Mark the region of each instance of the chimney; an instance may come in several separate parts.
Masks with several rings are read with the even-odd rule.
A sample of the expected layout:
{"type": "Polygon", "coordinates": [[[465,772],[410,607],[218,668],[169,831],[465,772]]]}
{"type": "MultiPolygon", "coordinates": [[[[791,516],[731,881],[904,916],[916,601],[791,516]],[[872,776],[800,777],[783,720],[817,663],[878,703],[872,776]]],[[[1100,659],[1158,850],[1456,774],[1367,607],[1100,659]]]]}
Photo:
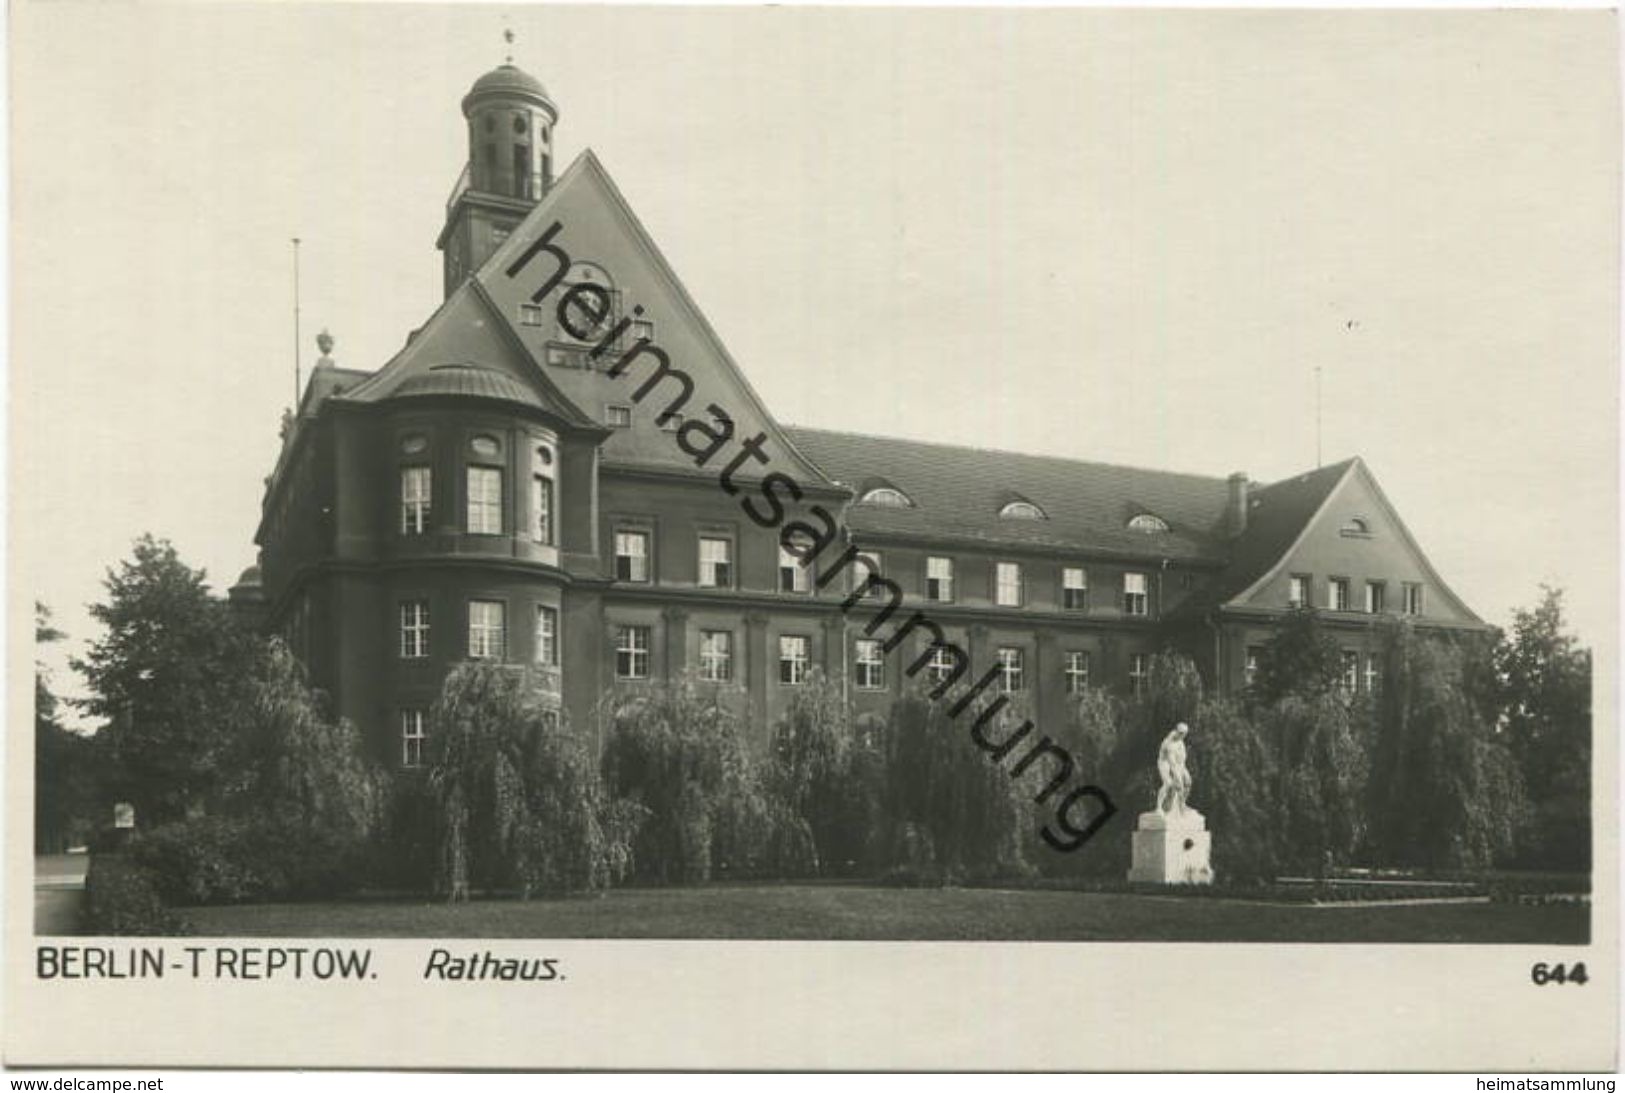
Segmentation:
{"type": "Polygon", "coordinates": [[[1233,538],[1240,536],[1246,531],[1248,512],[1249,478],[1245,472],[1235,472],[1228,477],[1229,494],[1224,519],[1224,529],[1227,536],[1233,538]]]}

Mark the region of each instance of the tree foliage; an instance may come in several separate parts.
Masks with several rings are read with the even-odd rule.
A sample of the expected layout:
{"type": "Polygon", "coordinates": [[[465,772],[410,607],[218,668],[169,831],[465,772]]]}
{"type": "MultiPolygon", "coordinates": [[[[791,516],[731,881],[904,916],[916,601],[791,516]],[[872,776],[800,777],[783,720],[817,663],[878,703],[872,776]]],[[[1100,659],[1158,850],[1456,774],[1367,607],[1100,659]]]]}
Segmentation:
{"type": "MultiPolygon", "coordinates": [[[[36,660],[35,671],[35,821],[34,826],[36,851],[43,853],[60,852],[72,844],[86,842],[93,830],[97,799],[92,739],[61,725],[59,702],[52,690],[48,670],[36,660]]],[[[43,603],[35,603],[35,647],[61,640],[65,636],[51,624],[51,613],[43,603]]]]}
{"type": "Polygon", "coordinates": [[[778,814],[774,824],[780,845],[773,856],[781,870],[826,873],[872,862],[880,824],[884,756],[877,741],[859,732],[839,684],[816,667],[791,697],[785,713],[774,728],[765,782],[778,814]]]}
{"type": "Polygon", "coordinates": [[[1326,631],[1318,611],[1308,606],[1289,611],[1276,625],[1274,633],[1261,650],[1256,674],[1249,690],[1249,697],[1256,706],[1270,706],[1289,694],[1308,696],[1324,694],[1335,689],[1341,675],[1341,654],[1338,644],[1326,631]]]}
{"type": "Polygon", "coordinates": [[[608,801],[585,743],[567,728],[561,712],[529,671],[475,661],[460,665],[449,674],[431,716],[435,731],[434,761],[428,778],[439,824],[438,888],[452,900],[467,899],[473,888],[516,889],[524,896],[602,889],[628,872],[636,810],[608,801]]]}
{"type": "Polygon", "coordinates": [[[97,734],[97,744],[115,797],[135,803],[139,822],[150,823],[184,816],[189,807],[207,804],[214,790],[231,771],[232,728],[249,699],[250,679],[259,642],[236,624],[224,602],[210,597],[203,572],[184,565],[171,544],[147,535],[135,542],[132,557],[108,572],[104,582],[107,598],[89,610],[106,631],[73,666],[85,677],[90,693],[82,708],[107,722],[97,734]]]}

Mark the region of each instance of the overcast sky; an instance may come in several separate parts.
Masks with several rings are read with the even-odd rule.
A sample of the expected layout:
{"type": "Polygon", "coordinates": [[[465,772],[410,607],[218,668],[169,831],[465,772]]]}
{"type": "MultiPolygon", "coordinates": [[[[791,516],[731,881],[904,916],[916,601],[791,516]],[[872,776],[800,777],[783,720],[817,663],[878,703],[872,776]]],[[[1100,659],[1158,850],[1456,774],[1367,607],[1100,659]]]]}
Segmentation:
{"type": "MultiPolygon", "coordinates": [[[[1270,481],[1316,465],[1315,367],[1322,368],[1324,461],[1362,455],[1448,582],[1486,619],[1501,624],[1546,581],[1564,586],[1583,637],[1602,640],[1615,608],[1618,128],[1611,13],[1254,13],[324,6],[115,6],[13,5],[13,599],[44,598],[77,643],[89,637],[102,574],[143,530],[166,536],[223,591],[254,558],[252,536],[292,385],[291,236],[301,236],[306,374],[320,327],[332,329],[342,365],[378,368],[439,302],[442,205],[466,155],[460,96],[503,56],[502,27],[516,30],[515,60],[544,81],[560,107],[559,162],[593,147],[770,407],[782,421],[1270,481]]],[[[75,689],[58,652],[58,689],[75,689]]]]}

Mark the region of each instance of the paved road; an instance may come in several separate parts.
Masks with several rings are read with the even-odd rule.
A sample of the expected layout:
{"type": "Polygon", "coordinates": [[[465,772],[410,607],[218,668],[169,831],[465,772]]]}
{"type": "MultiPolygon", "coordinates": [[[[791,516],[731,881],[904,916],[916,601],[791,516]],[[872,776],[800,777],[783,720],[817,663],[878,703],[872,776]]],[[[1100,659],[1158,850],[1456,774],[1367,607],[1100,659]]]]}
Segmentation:
{"type": "Polygon", "coordinates": [[[34,912],[36,935],[73,935],[82,932],[81,917],[84,898],[84,882],[89,862],[88,854],[36,856],[34,912]]]}

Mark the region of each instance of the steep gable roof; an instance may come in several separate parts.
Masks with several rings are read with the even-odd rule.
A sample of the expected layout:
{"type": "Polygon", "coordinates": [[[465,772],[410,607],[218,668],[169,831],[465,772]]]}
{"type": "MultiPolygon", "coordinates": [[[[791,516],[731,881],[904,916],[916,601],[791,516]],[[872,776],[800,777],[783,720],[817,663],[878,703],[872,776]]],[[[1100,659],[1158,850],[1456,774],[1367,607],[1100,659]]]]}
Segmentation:
{"type": "Polygon", "coordinates": [[[1137,556],[1220,562],[1229,552],[1220,528],[1228,496],[1227,479],[1000,451],[790,426],[786,429],[798,446],[834,480],[854,487],[879,480],[893,484],[915,502],[913,507],[854,504],[847,508],[848,523],[855,531],[1039,548],[1067,548],[1137,556]],[[1002,507],[1014,498],[1030,501],[1044,511],[1046,519],[1000,517],[1002,507]],[[1170,525],[1170,532],[1150,534],[1128,529],[1128,521],[1143,512],[1159,516],[1170,525]]]}
{"type": "Polygon", "coordinates": [[[1330,496],[1358,462],[1355,457],[1250,491],[1246,530],[1232,543],[1230,563],[1206,599],[1216,602],[1224,602],[1244,592],[1282,561],[1322,509],[1330,496]]]}

